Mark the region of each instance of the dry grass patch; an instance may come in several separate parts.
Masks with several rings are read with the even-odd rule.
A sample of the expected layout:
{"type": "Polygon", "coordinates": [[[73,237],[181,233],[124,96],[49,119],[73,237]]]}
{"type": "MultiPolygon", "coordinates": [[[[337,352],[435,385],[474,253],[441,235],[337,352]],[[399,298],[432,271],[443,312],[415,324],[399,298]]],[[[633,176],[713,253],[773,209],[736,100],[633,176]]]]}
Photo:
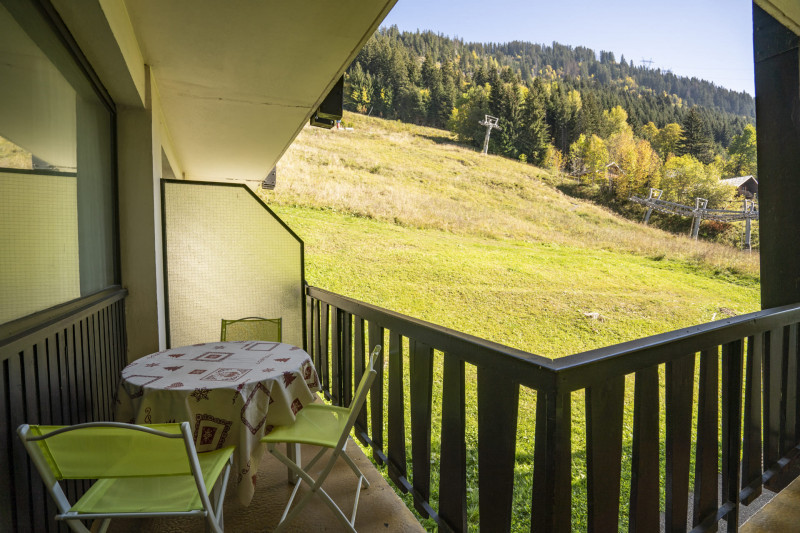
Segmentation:
{"type": "Polygon", "coordinates": [[[721,273],[730,272],[758,276],[758,256],[718,244],[699,241],[653,229],[623,218],[595,204],[565,195],[552,185],[558,178],[536,167],[497,156],[486,156],[457,144],[450,132],[350,114],[345,118],[355,126],[352,131],[305,128],[279,164],[280,177],[276,191],[261,193],[269,203],[327,209],[416,228],[439,229],[454,233],[627,252],[654,258],[665,257],[685,261],[721,273]]]}

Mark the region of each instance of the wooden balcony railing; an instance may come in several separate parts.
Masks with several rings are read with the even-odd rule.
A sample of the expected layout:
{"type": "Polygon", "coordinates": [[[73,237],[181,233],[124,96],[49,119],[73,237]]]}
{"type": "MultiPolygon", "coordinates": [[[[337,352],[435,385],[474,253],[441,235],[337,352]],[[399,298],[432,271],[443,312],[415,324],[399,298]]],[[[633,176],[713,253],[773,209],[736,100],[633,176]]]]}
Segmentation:
{"type": "Polygon", "coordinates": [[[627,519],[629,531],[658,531],[663,517],[666,531],[716,531],[720,520],[726,521],[728,531],[738,531],[739,504],[749,504],[797,452],[800,439],[800,397],[798,393],[798,327],[800,306],[787,306],[697,326],[553,360],[516,350],[315,288],[307,288],[307,346],[320,373],[326,396],[336,404],[347,404],[364,369],[365,356],[376,344],[384,345],[384,363],[370,395],[369,416],[364,411],[355,428],[357,438],[372,448],[375,460],[386,465],[389,476],[398,489],[413,496],[414,507],[424,517],[432,517],[443,531],[467,531],[468,465],[465,434],[468,423],[477,423],[477,475],[480,529],[487,531],[511,530],[518,416],[529,404],[520,402],[520,386],[536,391],[533,481],[530,496],[530,531],[563,532],[572,530],[573,477],[586,477],[586,519],[589,531],[618,531],[623,499],[628,507],[627,519]],[[583,391],[586,410],[586,472],[572,472],[572,400],[574,391],[583,391]],[[466,421],[465,364],[476,367],[477,421],[466,421]],[[439,455],[438,498],[431,499],[431,453],[439,455]],[[433,383],[441,383],[441,421],[432,418],[433,383]],[[630,493],[620,491],[623,462],[630,465],[630,493]],[[632,402],[626,399],[626,377],[633,382],[632,402]],[[624,426],[625,408],[633,412],[631,429],[624,426]],[[664,443],[660,435],[660,416],[665,417],[664,443]],[[664,471],[660,466],[660,446],[665,448],[664,471]],[[622,457],[626,432],[630,454],[622,457]],[[434,353],[441,363],[434,372],[434,353]]]}
{"type": "MultiPolygon", "coordinates": [[[[64,524],[53,520],[56,509],[15,431],[20,424],[74,424],[88,421],[113,419],[114,399],[121,371],[126,363],[126,347],[124,301],[127,291],[121,288],[112,288],[5,325],[0,330],[0,480],[0,532],[53,532],[66,530],[64,524]]],[[[87,482],[73,480],[66,483],[67,494],[73,499],[90,487],[87,482]]]]}

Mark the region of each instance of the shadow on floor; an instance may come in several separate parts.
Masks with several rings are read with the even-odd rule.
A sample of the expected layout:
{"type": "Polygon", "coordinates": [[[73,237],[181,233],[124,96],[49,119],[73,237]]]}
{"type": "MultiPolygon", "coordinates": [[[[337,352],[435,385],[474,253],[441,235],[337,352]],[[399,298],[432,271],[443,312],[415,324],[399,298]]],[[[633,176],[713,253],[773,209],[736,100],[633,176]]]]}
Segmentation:
{"type": "MultiPolygon", "coordinates": [[[[246,507],[239,503],[232,487],[229,488],[224,506],[224,519],[225,531],[235,533],[268,532],[275,528],[291,493],[292,487],[287,480],[287,469],[266,452],[260,466],[253,501],[246,507]]],[[[355,444],[351,441],[347,447],[347,452],[370,482],[370,488],[362,490],[355,525],[356,530],[363,533],[376,532],[423,532],[424,530],[414,516],[355,444]]],[[[115,519],[109,529],[109,533],[205,533],[205,521],[198,518],[160,519],[115,519]]],[[[286,529],[291,532],[338,532],[344,530],[330,510],[321,500],[315,498],[305,508],[301,516],[286,529]]],[[[345,462],[340,458],[323,487],[344,512],[349,515],[352,510],[357,479],[345,462]]],[[[303,445],[302,456],[305,460],[310,460],[319,448],[303,445]]],[[[300,499],[307,489],[302,486],[295,501],[300,499]]]]}

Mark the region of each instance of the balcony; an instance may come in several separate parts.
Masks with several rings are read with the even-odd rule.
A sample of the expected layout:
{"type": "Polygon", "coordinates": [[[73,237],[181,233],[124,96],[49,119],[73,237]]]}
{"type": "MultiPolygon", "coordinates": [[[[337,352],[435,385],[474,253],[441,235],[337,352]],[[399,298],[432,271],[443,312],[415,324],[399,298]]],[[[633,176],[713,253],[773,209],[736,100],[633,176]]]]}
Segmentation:
{"type": "MultiPolygon", "coordinates": [[[[552,360],[489,342],[304,284],[302,242],[262,211],[255,231],[236,231],[233,220],[254,220],[215,189],[193,197],[165,182],[158,202],[159,161],[177,165],[176,147],[184,154],[184,165],[171,174],[199,179],[235,175],[244,167],[257,176],[272,165],[394,2],[360,2],[361,9],[342,10],[338,4],[318,2],[319,20],[347,22],[326,47],[338,44],[341,58],[320,54],[318,35],[305,32],[309,22],[289,2],[264,18],[281,31],[228,32],[232,20],[253,23],[261,19],[232,8],[225,19],[210,10],[199,24],[183,24],[188,12],[154,2],[88,2],[79,9],[61,0],[52,2],[5,2],[26,18],[26,30],[73,59],[81,80],[107,104],[118,104],[110,198],[103,204],[111,219],[96,227],[114,236],[111,256],[122,256],[124,290],[116,285],[1,326],[0,332],[0,479],[0,531],[58,531],[53,506],[13,431],[21,422],[67,424],[113,418],[115,392],[123,365],[161,343],[167,328],[171,345],[214,338],[220,315],[279,314],[285,316],[286,339],[312,353],[329,401],[348,403],[372,345],[384,345],[381,373],[354,433],[395,489],[377,482],[365,495],[358,524],[360,530],[435,527],[443,531],[615,531],[696,531],[737,530],[741,517],[765,489],[778,489],[790,482],[800,445],[799,346],[800,303],[800,288],[795,273],[800,271],[798,182],[800,127],[793,109],[798,109],[798,13],[790,0],[756,0],[753,31],[759,120],[759,171],[763,214],[761,258],[764,311],[552,360]],[[210,74],[194,43],[201,43],[211,58],[252,80],[254,99],[244,111],[236,78],[210,74]],[[278,40],[283,32],[297,40],[290,46],[252,46],[251,36],[278,40]],[[232,253],[214,254],[212,268],[200,268],[204,246],[232,253]],[[274,62],[253,78],[252,64],[265,64],[264,50],[274,50],[274,62]],[[166,241],[168,283],[162,282],[161,238],[166,241]],[[299,105],[263,105],[295,98],[296,86],[304,89],[299,105]],[[299,64],[286,50],[304,51],[311,62],[299,64]],[[163,32],[164,20],[173,20],[184,32],[163,32]],[[394,491],[402,494],[409,507],[398,509],[394,491]],[[188,92],[169,81],[180,78],[192,89],[188,92]],[[209,80],[224,85],[206,93],[209,80]],[[84,74],[107,85],[108,94],[84,74]],[[217,209],[214,221],[202,206],[217,209]],[[172,200],[185,200],[179,212],[172,200]]],[[[258,504],[227,511],[229,530],[268,529],[269,514],[288,490],[283,469],[264,471],[258,504]]],[[[72,495],[87,489],[86,484],[69,482],[66,491],[72,495]]],[[[322,515],[309,518],[314,530],[329,521],[322,515]]],[[[184,530],[185,524],[153,524],[153,528],[184,530]]],[[[225,193],[248,198],[242,188],[226,186],[225,193]]],[[[28,120],[29,110],[20,106],[18,114],[28,120]]]]}
{"type": "MultiPolygon", "coordinates": [[[[415,530],[436,525],[441,531],[569,531],[573,530],[714,531],[722,523],[735,532],[743,510],[767,488],[778,488],[790,478],[784,471],[800,449],[799,342],[800,305],[789,305],[551,360],[487,341],[303,284],[302,242],[244,187],[191,182],[163,183],[170,334],[173,346],[198,342],[217,334],[219,308],[242,314],[236,306],[266,304],[265,313],[283,315],[288,340],[312,354],[328,401],[348,405],[373,345],[384,347],[378,377],[353,433],[396,489],[391,491],[376,469],[368,468],[374,487],[363,493],[357,525],[360,530],[415,530]],[[253,285],[248,276],[264,263],[274,267],[253,285]],[[239,228],[227,212],[251,213],[241,218],[256,229],[239,228]],[[233,245],[247,253],[227,254],[233,245]],[[409,508],[403,506],[394,491],[402,494],[409,508]]],[[[2,347],[1,408],[8,416],[2,437],[6,450],[0,466],[16,490],[1,495],[17,523],[30,523],[37,532],[54,526],[43,489],[12,431],[21,422],[68,423],[113,418],[113,396],[124,361],[124,291],[107,291],[76,309],[68,305],[35,322],[51,325],[29,331],[21,324],[2,347]]],[[[285,471],[273,461],[266,461],[254,502],[249,508],[226,507],[226,523],[233,532],[275,523],[289,492],[285,471]]],[[[346,470],[333,483],[346,509],[353,479],[346,470]]],[[[130,527],[167,531],[188,526],[166,521],[130,527]]],[[[322,505],[306,518],[315,526],[329,521],[322,505]]],[[[349,451],[367,461],[355,445],[349,451]]],[[[72,483],[72,492],[86,488],[72,483]]],[[[129,527],[117,520],[115,529],[129,527]]]]}

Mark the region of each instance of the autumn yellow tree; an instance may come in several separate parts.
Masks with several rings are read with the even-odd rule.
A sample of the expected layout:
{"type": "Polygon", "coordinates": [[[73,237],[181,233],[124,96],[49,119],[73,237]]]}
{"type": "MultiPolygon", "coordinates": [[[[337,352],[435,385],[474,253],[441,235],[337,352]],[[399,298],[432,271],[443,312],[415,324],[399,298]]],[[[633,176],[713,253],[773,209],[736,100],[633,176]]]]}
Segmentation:
{"type": "Polygon", "coordinates": [[[665,162],[669,158],[670,154],[677,154],[678,145],[683,133],[682,127],[676,123],[669,123],[660,130],[656,136],[653,146],[665,162]]]}
{"type": "Polygon", "coordinates": [[[715,207],[719,208],[727,206],[735,193],[735,189],[720,182],[718,165],[705,165],[690,155],[670,157],[664,165],[662,170],[661,187],[665,193],[665,197],[672,201],[686,205],[695,205],[695,199],[699,197],[709,200],[709,207],[715,207]]]}
{"type": "Polygon", "coordinates": [[[608,163],[609,155],[603,139],[593,134],[588,137],[582,133],[578,139],[570,147],[569,153],[571,166],[574,173],[584,176],[594,182],[599,178],[604,178],[605,174],[605,168],[608,163]]]}
{"type": "Polygon", "coordinates": [[[617,133],[622,133],[628,131],[632,131],[630,126],[627,121],[628,115],[626,111],[620,106],[616,106],[612,109],[603,111],[600,128],[602,137],[606,139],[617,133]]]}
{"type": "Polygon", "coordinates": [[[661,160],[648,141],[635,138],[630,130],[625,130],[610,137],[606,143],[610,160],[617,163],[624,174],[615,177],[612,189],[615,197],[622,200],[628,199],[632,194],[639,193],[649,187],[657,187],[660,180],[660,174],[661,160]]]}

